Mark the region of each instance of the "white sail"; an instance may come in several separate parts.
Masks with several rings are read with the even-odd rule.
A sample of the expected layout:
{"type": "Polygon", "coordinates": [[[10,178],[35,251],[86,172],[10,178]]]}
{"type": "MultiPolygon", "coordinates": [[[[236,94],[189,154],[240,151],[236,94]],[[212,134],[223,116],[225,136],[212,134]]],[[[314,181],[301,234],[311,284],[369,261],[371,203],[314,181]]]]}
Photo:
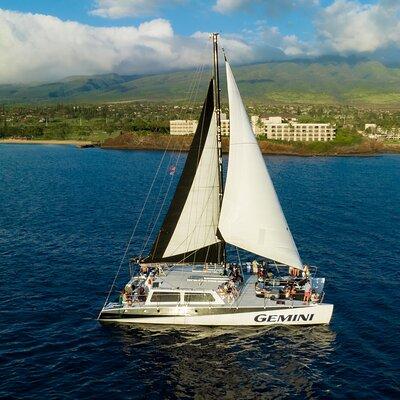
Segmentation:
{"type": "Polygon", "coordinates": [[[302,263],[292,236],[288,226],[256,139],[254,135],[236,83],[229,64],[227,62],[226,67],[230,113],[230,137],[229,160],[226,183],[219,224],[220,232],[226,242],[254,253],[291,266],[302,269],[302,263]]]}
{"type": "Polygon", "coordinates": [[[219,201],[219,175],[217,145],[216,122],[216,117],[214,111],[210,124],[207,136],[193,182],[173,234],[163,255],[164,258],[170,257],[176,255],[187,253],[219,242],[216,235],[219,217],[220,208],[219,201]]]}

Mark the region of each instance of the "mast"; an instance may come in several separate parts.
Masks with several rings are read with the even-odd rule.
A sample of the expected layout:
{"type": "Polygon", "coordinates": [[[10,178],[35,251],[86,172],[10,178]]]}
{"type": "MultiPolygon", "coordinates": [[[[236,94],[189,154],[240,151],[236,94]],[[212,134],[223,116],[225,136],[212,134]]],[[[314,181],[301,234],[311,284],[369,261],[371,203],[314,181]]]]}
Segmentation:
{"type": "Polygon", "coordinates": [[[218,48],[218,33],[212,33],[213,45],[213,69],[214,91],[214,100],[216,116],[217,132],[217,138],[219,169],[219,191],[220,205],[222,205],[223,191],[223,176],[222,153],[221,126],[221,107],[220,96],[219,73],[218,48]]]}
{"type": "MultiPolygon", "coordinates": [[[[223,194],[223,166],[222,149],[221,126],[221,106],[220,95],[219,72],[218,45],[218,39],[219,33],[212,33],[213,47],[213,70],[214,92],[214,100],[216,117],[217,133],[217,148],[218,156],[219,178],[219,192],[220,210],[222,206],[223,194]]],[[[220,245],[224,247],[222,253],[223,259],[222,261],[225,265],[226,261],[226,252],[224,242],[223,241],[220,245]]],[[[223,239],[218,229],[217,235],[222,241],[223,239]]]]}

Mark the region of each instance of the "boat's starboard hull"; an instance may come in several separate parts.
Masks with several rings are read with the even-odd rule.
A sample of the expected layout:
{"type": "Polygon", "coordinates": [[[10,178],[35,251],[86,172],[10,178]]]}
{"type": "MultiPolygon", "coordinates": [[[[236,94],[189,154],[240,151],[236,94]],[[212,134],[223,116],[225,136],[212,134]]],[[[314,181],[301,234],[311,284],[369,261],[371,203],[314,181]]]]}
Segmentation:
{"type": "Polygon", "coordinates": [[[110,310],[103,310],[99,319],[102,322],[106,322],[130,324],[157,324],[170,325],[215,326],[258,326],[281,325],[308,325],[329,324],[333,311],[333,304],[318,304],[320,305],[291,308],[275,309],[265,309],[261,308],[255,311],[247,311],[238,309],[223,313],[212,313],[200,315],[187,315],[181,310],[174,314],[156,315],[137,314],[130,312],[121,311],[117,312],[110,312],[110,310]]]}

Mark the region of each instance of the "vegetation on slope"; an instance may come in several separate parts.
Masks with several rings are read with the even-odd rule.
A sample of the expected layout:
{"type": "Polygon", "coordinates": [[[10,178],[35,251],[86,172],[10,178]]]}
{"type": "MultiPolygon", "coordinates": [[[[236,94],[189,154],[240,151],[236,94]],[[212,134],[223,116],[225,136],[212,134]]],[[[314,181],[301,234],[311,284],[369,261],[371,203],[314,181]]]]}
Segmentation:
{"type": "MultiPolygon", "coordinates": [[[[326,104],[340,103],[353,104],[371,104],[400,105],[400,68],[390,68],[376,61],[348,62],[334,59],[325,62],[311,61],[306,62],[296,61],[274,62],[236,67],[235,74],[240,89],[245,100],[252,102],[262,102],[326,104]]],[[[0,102],[28,103],[35,102],[77,102],[138,101],[145,100],[175,102],[183,101],[188,98],[188,89],[195,76],[193,70],[148,76],[122,76],[114,74],[72,77],[59,82],[37,85],[0,85],[0,102]]],[[[198,92],[205,92],[209,74],[207,70],[203,75],[198,92]]],[[[224,82],[224,73],[222,68],[222,82],[224,82]]],[[[225,86],[222,91],[226,93],[225,86]]]]}
{"type": "MultiPolygon", "coordinates": [[[[58,104],[54,105],[8,106],[0,110],[0,138],[52,140],[80,140],[101,143],[108,147],[151,149],[165,149],[168,143],[172,144],[171,149],[188,149],[192,137],[170,137],[169,132],[169,119],[198,119],[202,104],[194,104],[190,107],[173,105],[173,103],[115,103],[99,105],[74,105],[58,104]]],[[[365,123],[375,123],[389,130],[400,125],[400,112],[396,110],[359,108],[348,106],[295,105],[254,104],[248,107],[249,115],[280,115],[290,118],[296,117],[302,122],[325,122],[337,125],[337,138],[331,142],[287,142],[266,140],[262,137],[259,143],[264,153],[313,155],[321,154],[368,153],[379,151],[386,151],[389,145],[366,139],[356,132],[363,130],[365,123]]],[[[397,152],[394,142],[390,148],[397,152]]],[[[224,138],[224,150],[228,148],[224,138]]]]}

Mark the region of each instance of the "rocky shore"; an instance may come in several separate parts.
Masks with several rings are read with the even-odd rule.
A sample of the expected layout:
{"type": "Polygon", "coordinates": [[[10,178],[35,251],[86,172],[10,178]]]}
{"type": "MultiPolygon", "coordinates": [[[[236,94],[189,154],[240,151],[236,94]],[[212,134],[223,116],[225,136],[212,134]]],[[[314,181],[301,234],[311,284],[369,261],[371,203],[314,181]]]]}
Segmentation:
{"type": "MultiPolygon", "coordinates": [[[[319,156],[335,156],[358,155],[369,155],[387,153],[400,153],[400,144],[388,143],[365,139],[360,144],[352,145],[336,145],[333,143],[320,143],[322,142],[315,143],[289,142],[279,143],[260,139],[259,143],[262,153],[272,155],[319,156]]],[[[177,136],[154,134],[142,135],[131,133],[126,133],[116,137],[105,140],[101,147],[107,149],[157,150],[164,150],[167,148],[172,151],[188,151],[192,140],[192,136],[177,136]]],[[[224,153],[228,153],[229,142],[229,138],[223,138],[222,144],[224,153]]]]}

